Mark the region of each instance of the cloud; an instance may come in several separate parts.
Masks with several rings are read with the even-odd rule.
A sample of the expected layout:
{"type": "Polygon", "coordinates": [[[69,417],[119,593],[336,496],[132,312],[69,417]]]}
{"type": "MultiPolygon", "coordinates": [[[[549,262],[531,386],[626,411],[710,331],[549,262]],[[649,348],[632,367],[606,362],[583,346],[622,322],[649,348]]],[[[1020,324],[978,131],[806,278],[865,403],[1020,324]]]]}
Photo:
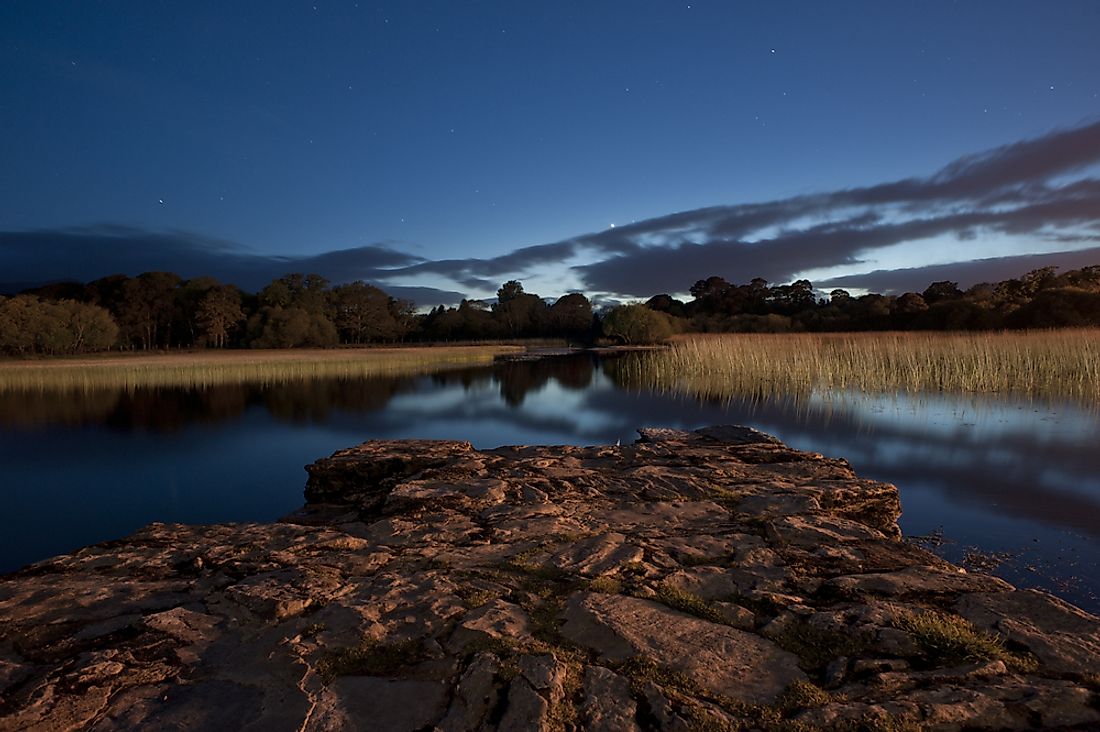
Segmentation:
{"type": "Polygon", "coordinates": [[[66,280],[87,281],[115,273],[134,275],[147,271],[173,271],[186,278],[211,275],[249,290],[259,289],[272,280],[289,272],[317,273],[338,282],[360,279],[375,280],[390,267],[413,265],[422,259],[384,246],[367,246],[328,252],[310,257],[280,257],[257,254],[239,245],[186,232],[153,232],[114,224],[72,229],[0,232],[0,268],[6,281],[35,282],[66,280]]]}
{"type": "Polygon", "coordinates": [[[1043,267],[1052,266],[1067,270],[1100,264],[1100,246],[1069,252],[1044,253],[980,259],[971,261],[892,270],[877,270],[866,273],[837,277],[815,283],[820,289],[857,288],[885,294],[897,294],[905,292],[922,292],[931,282],[952,281],[958,283],[964,289],[980,282],[994,282],[1016,277],[1023,273],[1043,267]]]}
{"type": "Polygon", "coordinates": [[[400,286],[387,284],[382,287],[388,295],[397,299],[410,300],[421,308],[433,307],[437,305],[456,305],[465,297],[464,293],[421,286],[400,286]]]}
{"type": "Polygon", "coordinates": [[[1100,163],[1100,121],[958,158],[926,178],[910,178],[865,187],[839,190],[758,203],[715,206],[674,213],[557,242],[525,247],[498,257],[428,261],[389,270],[392,281],[410,275],[430,273],[471,287],[492,290],[501,279],[518,277],[583,256],[592,261],[572,268],[586,289],[622,297],[643,297],[659,292],[684,292],[696,280],[714,274],[740,281],[759,276],[772,281],[788,281],[806,270],[844,265],[858,269],[878,249],[949,234],[964,242],[959,255],[965,258],[966,244],[988,236],[1029,235],[1055,244],[1073,227],[1100,229],[1100,181],[1087,177],[1056,186],[1056,179],[1079,174],[1100,163]]]}
{"type": "MultiPolygon", "coordinates": [[[[494,292],[502,280],[567,271],[589,292],[616,299],[685,291],[697,280],[715,274],[736,282],[761,277],[773,282],[789,281],[813,269],[844,267],[851,274],[829,280],[854,282],[859,270],[877,267],[860,281],[887,282],[885,249],[947,236],[957,239],[959,261],[991,240],[1034,238],[1036,250],[1081,248],[1080,240],[1100,236],[1100,181],[1094,175],[1100,164],[1100,121],[957,158],[931,175],[762,202],[707,207],[674,213],[558,241],[523,247],[496,257],[428,260],[380,244],[304,257],[273,257],[253,253],[233,244],[181,232],[155,233],[110,226],[52,231],[0,232],[0,269],[8,281],[86,279],[116,272],[171,270],[189,276],[209,273],[252,290],[289,271],[317,272],[335,281],[368,280],[390,291],[427,282],[454,289],[420,288],[417,303],[458,301],[463,288],[479,297],[494,292]]],[[[1030,253],[952,265],[968,279],[991,280],[1023,273],[1012,267],[1030,267],[1030,253]]],[[[1058,261],[1082,262],[1083,254],[1058,261]]],[[[918,268],[910,272],[936,272],[936,268],[918,268]]]]}
{"type": "Polygon", "coordinates": [[[786,281],[810,269],[842,265],[859,266],[877,249],[949,234],[968,242],[983,236],[1032,235],[1045,241],[1060,242],[1068,230],[1100,230],[1100,181],[1089,177],[1055,186],[1051,180],[1086,170],[1100,162],[1100,122],[960,158],[931,176],[757,204],[706,208],[642,222],[621,233],[660,244],[621,249],[623,253],[575,268],[588,288],[638,297],[663,291],[683,292],[696,280],[715,273],[739,281],[759,276],[772,281],[786,281]],[[774,234],[760,235],[766,229],[777,229],[774,234]]]}

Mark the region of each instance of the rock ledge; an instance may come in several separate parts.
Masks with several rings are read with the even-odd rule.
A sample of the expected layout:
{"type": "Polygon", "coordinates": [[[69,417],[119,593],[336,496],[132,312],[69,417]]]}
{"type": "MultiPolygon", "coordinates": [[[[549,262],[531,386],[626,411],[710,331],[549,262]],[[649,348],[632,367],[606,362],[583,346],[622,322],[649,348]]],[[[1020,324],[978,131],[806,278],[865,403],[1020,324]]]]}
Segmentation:
{"type": "Polygon", "coordinates": [[[856,476],[846,462],[790,449],[770,436],[742,427],[711,427],[691,433],[652,429],[630,446],[473,448],[468,442],[375,440],[308,465],[307,505],[275,525],[152,525],[125,539],[84,549],[0,578],[0,730],[114,729],[459,730],[1100,729],[1100,620],[1052,597],[954,567],[899,537],[897,488],[856,476]]]}

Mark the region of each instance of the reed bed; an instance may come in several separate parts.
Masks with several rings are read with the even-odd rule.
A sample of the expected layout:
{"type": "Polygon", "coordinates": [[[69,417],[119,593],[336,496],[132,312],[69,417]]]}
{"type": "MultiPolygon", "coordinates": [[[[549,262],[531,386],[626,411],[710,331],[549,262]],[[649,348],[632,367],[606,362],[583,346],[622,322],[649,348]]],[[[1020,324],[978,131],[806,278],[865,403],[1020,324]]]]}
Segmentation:
{"type": "Polygon", "coordinates": [[[470,347],[439,347],[280,351],[272,350],[98,356],[70,359],[0,362],[0,392],[91,391],[105,389],[127,389],[164,387],[194,388],[243,383],[271,384],[322,378],[352,378],[385,375],[418,375],[455,367],[490,363],[497,355],[522,351],[519,347],[494,345],[470,347]]]}
{"type": "Polygon", "coordinates": [[[711,398],[758,397],[778,395],[806,395],[815,391],[914,392],[957,392],[1009,394],[1100,403],[1100,329],[1068,329],[1064,330],[973,333],[743,334],[691,336],[679,339],[666,351],[623,359],[621,377],[629,384],[711,398]]]}

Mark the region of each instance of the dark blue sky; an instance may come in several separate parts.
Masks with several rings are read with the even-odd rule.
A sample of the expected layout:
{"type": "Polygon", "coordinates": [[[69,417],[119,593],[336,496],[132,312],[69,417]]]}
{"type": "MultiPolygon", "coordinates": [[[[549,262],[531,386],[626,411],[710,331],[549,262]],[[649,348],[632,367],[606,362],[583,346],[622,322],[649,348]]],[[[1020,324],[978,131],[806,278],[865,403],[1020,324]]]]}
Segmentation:
{"type": "Polygon", "coordinates": [[[195,275],[210,272],[251,288],[287,270],[314,269],[336,280],[365,277],[387,288],[421,286],[484,297],[512,276],[550,297],[574,288],[618,297],[685,291],[695,280],[715,273],[738,282],[760,275],[776,282],[806,275],[816,282],[901,289],[934,273],[974,281],[1047,263],[1100,263],[1100,252],[1005,260],[1022,255],[1099,248],[1100,204],[1100,2],[1058,2],[553,2],[208,2],[7,0],[0,13],[0,283],[164,269],[195,275]]]}

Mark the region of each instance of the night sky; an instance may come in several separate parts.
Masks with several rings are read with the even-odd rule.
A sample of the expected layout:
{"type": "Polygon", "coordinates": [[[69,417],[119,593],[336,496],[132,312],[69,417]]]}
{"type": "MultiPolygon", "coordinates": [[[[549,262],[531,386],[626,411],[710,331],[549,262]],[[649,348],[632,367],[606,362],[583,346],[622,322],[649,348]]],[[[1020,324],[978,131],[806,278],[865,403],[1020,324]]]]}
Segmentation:
{"type": "Polygon", "coordinates": [[[822,289],[921,290],[932,280],[994,281],[1048,264],[1071,267],[1100,263],[1100,2],[736,2],[568,1],[375,2],[344,0],[206,2],[5,0],[0,12],[0,283],[31,283],[157,270],[214,275],[252,290],[289,271],[318,272],[337,282],[364,279],[423,305],[493,295],[502,281],[520,278],[527,289],[551,298],[575,289],[609,301],[685,292],[697,280],[714,274],[739,283],[760,276],[777,283],[805,277],[822,289]]]}

